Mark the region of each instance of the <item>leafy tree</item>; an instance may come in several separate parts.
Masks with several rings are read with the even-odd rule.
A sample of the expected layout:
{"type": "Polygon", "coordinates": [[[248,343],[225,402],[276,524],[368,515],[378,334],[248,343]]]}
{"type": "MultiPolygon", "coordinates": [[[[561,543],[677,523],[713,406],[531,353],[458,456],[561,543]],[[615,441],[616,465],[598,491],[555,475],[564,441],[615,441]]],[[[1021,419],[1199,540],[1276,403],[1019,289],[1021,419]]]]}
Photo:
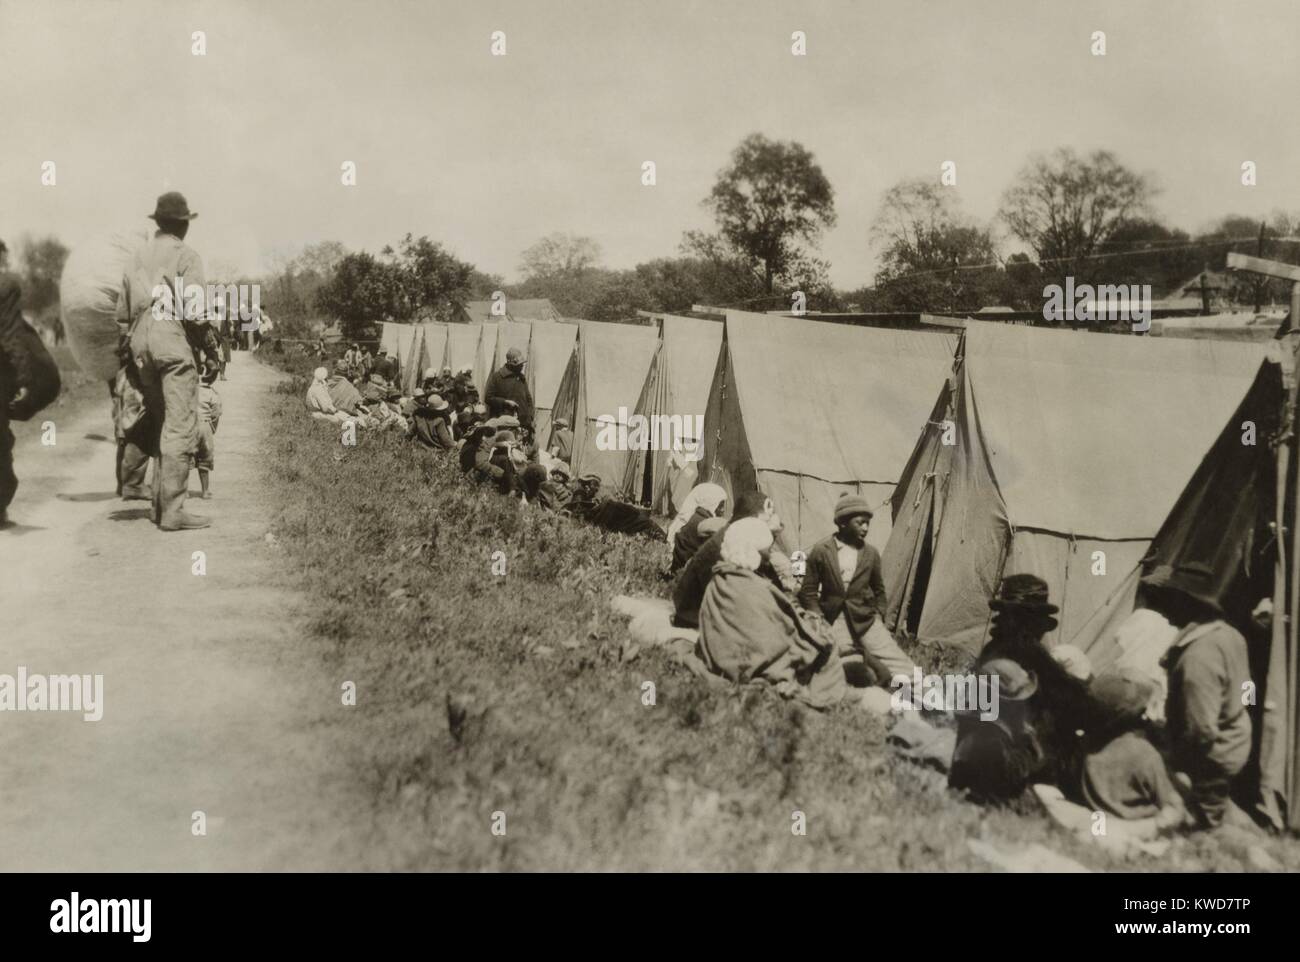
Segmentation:
{"type": "Polygon", "coordinates": [[[815,246],[823,229],[833,227],[836,221],[832,186],[810,152],[797,142],[776,142],[756,133],[746,137],[732,153],[731,162],[720,174],[705,204],[713,212],[722,238],[736,251],[762,265],[764,291],[771,295],[776,279],[785,272],[801,241],[815,246]]]}
{"type": "Polygon", "coordinates": [[[59,304],[59,283],[63,267],[70,250],[54,236],[34,237],[25,234],[21,241],[20,266],[23,290],[23,308],[35,317],[48,313],[59,304]]]}
{"type": "Polygon", "coordinates": [[[882,249],[882,267],[875,277],[877,309],[903,311],[975,309],[998,301],[1001,278],[997,265],[995,245],[990,234],[962,214],[952,191],[934,182],[918,178],[900,182],[886,192],[872,229],[872,238],[882,249]]]}
{"type": "Polygon", "coordinates": [[[503,277],[496,274],[486,273],[475,269],[471,272],[469,284],[469,295],[471,299],[489,300],[495,291],[504,291],[507,286],[503,277]]]}
{"type": "Polygon", "coordinates": [[[395,254],[390,247],[383,250],[394,262],[398,301],[397,317],[447,321],[457,306],[468,299],[473,266],[460,260],[437,243],[424,236],[416,239],[409,233],[403,238],[395,254]]]}
{"type": "Polygon", "coordinates": [[[1018,175],[1015,184],[1004,193],[999,215],[1014,235],[1034,250],[1046,276],[1059,279],[1071,274],[1078,280],[1087,279],[1108,283],[1102,267],[1100,275],[1090,260],[1123,225],[1144,215],[1155,190],[1148,178],[1123,166],[1110,151],[1096,151],[1085,157],[1066,147],[1047,155],[1034,156],[1018,175]]]}
{"type": "Polygon", "coordinates": [[[336,266],[332,277],[316,292],[315,301],[317,309],[341,320],[347,337],[364,336],[370,325],[387,320],[410,320],[402,294],[398,266],[379,260],[367,252],[347,254],[336,266]]]}
{"type": "Polygon", "coordinates": [[[598,266],[601,258],[601,248],[593,238],[557,232],[544,237],[524,251],[521,255],[520,271],[526,279],[563,278],[572,278],[582,274],[585,270],[598,266]]]}

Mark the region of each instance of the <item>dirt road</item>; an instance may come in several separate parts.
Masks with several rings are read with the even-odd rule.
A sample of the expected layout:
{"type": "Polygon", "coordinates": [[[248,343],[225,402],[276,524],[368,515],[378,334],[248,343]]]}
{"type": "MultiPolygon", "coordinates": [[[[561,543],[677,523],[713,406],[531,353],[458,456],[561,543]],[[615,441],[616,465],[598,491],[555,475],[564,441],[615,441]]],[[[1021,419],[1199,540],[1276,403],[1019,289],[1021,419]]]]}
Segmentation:
{"type": "Polygon", "coordinates": [[[0,533],[0,673],[103,675],[103,718],[89,722],[76,712],[0,711],[0,870],[302,870],[359,868],[355,811],[364,810],[336,736],[346,724],[338,679],[327,677],[296,634],[300,602],[273,577],[280,555],[266,540],[269,511],[258,497],[256,463],[276,372],[237,352],[228,381],[218,383],[226,410],[219,426],[213,501],[191,500],[190,508],[215,520],[207,530],[161,534],[147,518],[147,504],[114,498],[114,453],[107,403],[57,428],[53,447],[31,438],[18,447],[20,490],[9,514],[17,525],[0,533]],[[205,813],[206,835],[195,834],[196,812],[205,813]],[[203,552],[206,574],[195,574],[195,552],[203,552]]]}

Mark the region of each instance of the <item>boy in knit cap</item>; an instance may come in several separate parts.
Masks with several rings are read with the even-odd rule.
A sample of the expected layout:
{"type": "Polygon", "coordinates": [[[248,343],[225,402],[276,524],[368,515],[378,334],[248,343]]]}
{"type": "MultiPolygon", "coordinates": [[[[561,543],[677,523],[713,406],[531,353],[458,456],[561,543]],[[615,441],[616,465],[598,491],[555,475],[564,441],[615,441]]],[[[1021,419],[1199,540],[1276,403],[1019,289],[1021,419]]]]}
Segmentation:
{"type": "Polygon", "coordinates": [[[866,539],[873,513],[865,497],[845,493],[834,508],[835,533],[819,542],[808,552],[805,572],[798,594],[798,601],[805,609],[821,614],[837,633],[839,654],[860,653],[876,675],[878,684],[888,685],[894,675],[912,676],[915,664],[900,648],[884,626],[886,599],[880,554],[866,539]]]}

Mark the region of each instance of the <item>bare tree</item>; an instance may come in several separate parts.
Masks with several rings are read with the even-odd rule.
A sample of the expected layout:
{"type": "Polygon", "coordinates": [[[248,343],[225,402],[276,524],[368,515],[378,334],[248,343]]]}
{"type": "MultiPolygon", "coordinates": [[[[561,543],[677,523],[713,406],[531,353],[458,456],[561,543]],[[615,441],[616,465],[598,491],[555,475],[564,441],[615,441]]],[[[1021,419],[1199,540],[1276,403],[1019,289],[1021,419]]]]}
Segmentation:
{"type": "Polygon", "coordinates": [[[1046,156],[1034,156],[1020,172],[1014,185],[1005,192],[999,214],[1013,234],[1032,248],[1041,262],[1054,272],[1084,276],[1084,264],[1120,226],[1149,212],[1149,203],[1156,190],[1148,177],[1125,168],[1110,151],[1096,151],[1084,158],[1071,149],[1063,147],[1046,156]]]}

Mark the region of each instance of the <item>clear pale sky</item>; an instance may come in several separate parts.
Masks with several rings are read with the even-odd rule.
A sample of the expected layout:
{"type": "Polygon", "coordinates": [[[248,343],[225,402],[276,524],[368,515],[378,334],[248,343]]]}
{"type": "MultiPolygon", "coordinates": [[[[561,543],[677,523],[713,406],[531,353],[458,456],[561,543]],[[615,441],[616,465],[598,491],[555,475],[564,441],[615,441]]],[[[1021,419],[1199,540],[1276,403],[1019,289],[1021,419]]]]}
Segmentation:
{"type": "Polygon", "coordinates": [[[750,132],[799,141],[813,152],[834,186],[839,222],[820,247],[842,288],[868,283],[876,265],[867,234],[882,192],[904,176],[935,176],[946,159],[958,163],[958,191],[968,213],[985,220],[1030,152],[1065,145],[1109,149],[1160,183],[1157,210],[1171,225],[1196,230],[1221,215],[1300,209],[1300,125],[1293,109],[1300,90],[1300,5],[1285,0],[1086,3],[998,2],[675,2],[401,2],[0,0],[0,235],[12,243],[24,232],[53,233],[68,243],[110,229],[145,229],[157,193],[179,188],[201,215],[189,237],[208,263],[258,270],[274,255],[323,238],[374,251],[408,231],[437,239],[480,268],[515,278],[520,251],[552,230],[595,237],[610,268],[675,253],[683,230],[710,226],[701,202],[733,147],[750,132]],[[339,166],[347,159],[358,164],[358,186],[342,187],[339,166]],[[1243,160],[1258,164],[1258,187],[1240,185],[1243,160]],[[640,185],[642,161],[656,162],[658,186],[640,185]],[[492,31],[506,32],[507,56],[490,56],[492,31]],[[790,55],[794,30],[807,32],[807,57],[790,55]],[[1106,31],[1107,56],[1090,54],[1092,31],[1106,31]],[[41,186],[41,164],[55,161],[57,185],[41,186]],[[195,30],[206,31],[207,56],[190,54],[195,30]]]}

